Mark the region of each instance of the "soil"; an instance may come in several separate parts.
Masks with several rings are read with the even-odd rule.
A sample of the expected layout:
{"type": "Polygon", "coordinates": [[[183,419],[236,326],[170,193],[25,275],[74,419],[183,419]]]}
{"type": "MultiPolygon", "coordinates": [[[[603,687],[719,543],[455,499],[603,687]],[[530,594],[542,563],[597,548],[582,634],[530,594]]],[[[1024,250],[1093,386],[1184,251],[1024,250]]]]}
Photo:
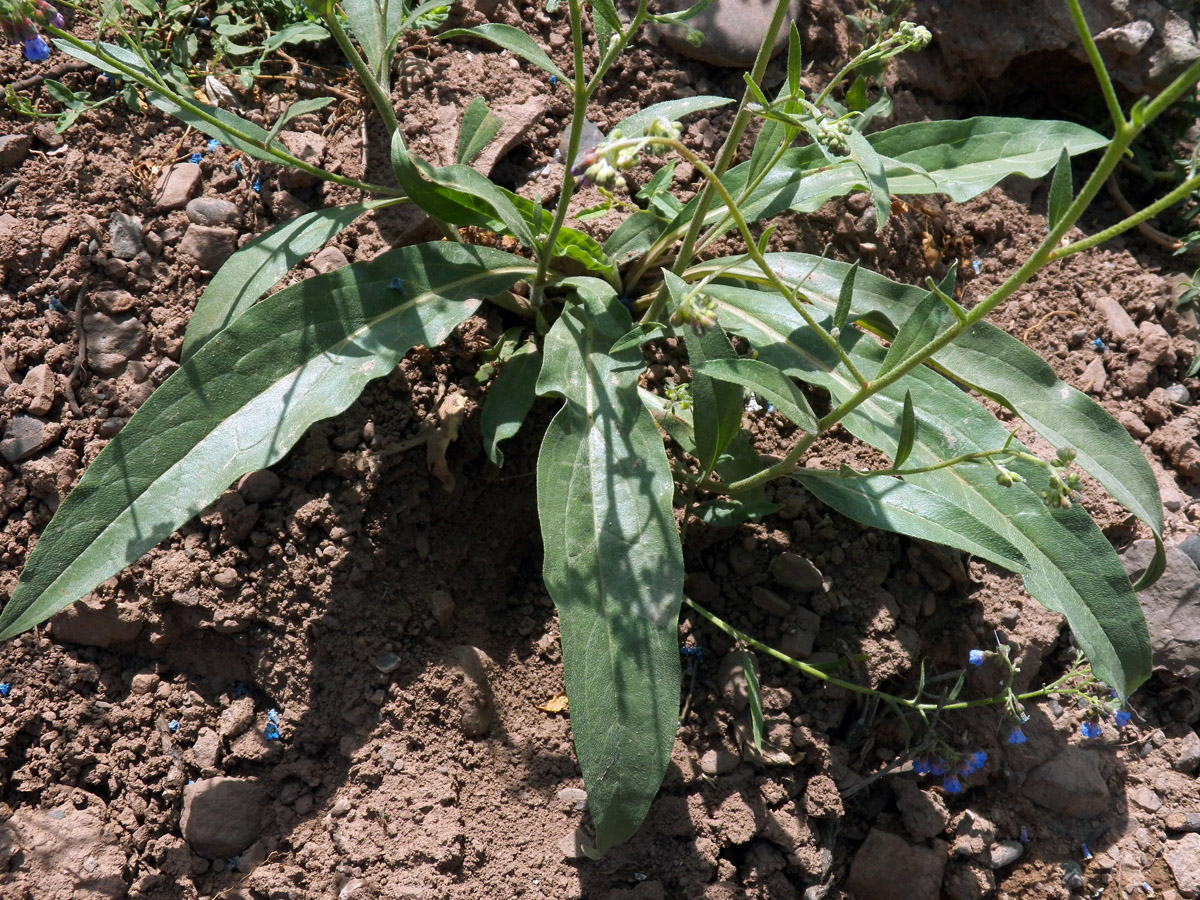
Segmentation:
{"type": "MultiPolygon", "coordinates": [[[[996,709],[956,715],[945,730],[964,753],[986,750],[989,760],[954,796],[904,762],[906,731],[887,709],[760,659],[767,749],[746,747],[731,642],[691,614],[682,619],[681,643],[701,649],[666,783],[640,835],[596,862],[578,854],[576,834],[588,821],[566,713],[554,608],[540,582],[541,555],[533,493],[537,427],[523,429],[498,470],[487,461],[479,435],[477,357],[509,323],[495,310],[467,322],[442,347],[417,349],[338,418],[320,423],[272,471],[248,476],[197,519],[44,628],[0,648],[0,805],[0,896],[7,898],[607,898],[898,897],[871,855],[889,846],[892,873],[928,863],[936,875],[903,897],[1194,897],[1200,888],[1166,860],[1194,836],[1196,731],[1200,710],[1194,683],[1162,670],[1131,699],[1132,726],[1083,740],[1076,708],[1050,700],[1030,708],[1026,744],[1012,745],[996,709]],[[184,797],[216,776],[256,785],[248,846],[235,854],[199,852],[183,838],[184,797]],[[431,473],[425,450],[393,451],[428,432],[453,396],[466,399],[460,435],[446,453],[450,479],[431,473]],[[1036,783],[1051,760],[1084,785],[1094,806],[1078,817],[1044,808],[1036,783]],[[995,869],[982,862],[1003,841],[1021,853],[995,869]]],[[[150,110],[134,114],[115,103],[85,115],[65,134],[3,110],[0,132],[33,137],[29,148],[0,171],[0,426],[31,418],[44,445],[29,457],[0,463],[0,595],[9,593],[35,540],[79,474],[176,364],[189,313],[213,271],[182,245],[189,215],[159,206],[158,178],[199,151],[199,194],[231,201],[238,241],[308,209],[357,199],[349,190],[316,186],[235,156],[150,110]],[[142,250],[126,260],[113,255],[109,225],[117,212],[142,219],[142,250]],[[112,342],[81,351],[82,332],[112,342]]],[[[857,658],[855,678],[910,693],[922,662],[931,676],[963,669],[968,647],[992,648],[999,630],[1024,658],[1021,682],[1041,684],[1065,672],[1074,655],[1063,621],[1028,598],[1018,580],[977,561],[857,526],[786,484],[772,490],[780,513],[734,529],[692,529],[686,555],[689,593],[746,631],[815,659],[857,658]],[[805,597],[775,583],[770,565],[784,551],[806,556],[831,586],[805,597]]],[[[1200,471],[1194,414],[1177,390],[1200,391],[1184,373],[1196,351],[1196,319],[1171,301],[1187,262],[1134,234],[1044,272],[993,319],[1037,350],[1066,382],[1087,390],[1140,440],[1162,483],[1169,543],[1197,532],[1200,471]],[[1148,365],[1145,344],[1159,326],[1169,346],[1148,365]],[[1143,332],[1124,334],[1111,306],[1122,307],[1143,332]]],[[[859,196],[783,223],[773,246],[863,259],[884,274],[915,284],[961,259],[968,302],[1007,276],[1045,229],[1046,187],[1014,179],[965,204],[915,202],[872,234],[859,196]]],[[[534,69],[479,45],[416,39],[401,51],[395,102],[413,148],[435,159],[453,146],[456,112],[479,93],[508,121],[494,177],[532,197],[551,192],[568,98],[534,69]]],[[[692,93],[739,93],[742,75],[680,58],[650,37],[641,40],[590,111],[603,130],[639,106],[692,93]]],[[[348,98],[294,123],[329,168],[386,179],[386,150],[363,124],[363,104],[348,98]]],[[[417,219],[382,215],[346,231],[291,277],[301,278],[425,233],[417,219]]],[[[826,3],[802,20],[810,79],[828,72],[850,39],[837,8],[826,3]]],[[[567,69],[565,13],[502,2],[489,18],[526,28],[567,69]]],[[[1086,487],[1082,500],[1118,549],[1148,534],[1097,488],[1086,487]]],[[[240,98],[268,122],[306,88],[307,73],[265,82],[240,98]]],[[[48,102],[37,78],[65,62],[61,53],[36,66],[0,47],[0,84],[25,78],[24,95],[48,102]]],[[[939,105],[895,83],[896,122],[982,112],[939,105]]],[[[761,410],[745,420],[764,454],[789,443],[789,425],[761,410]]],[[[710,150],[729,115],[687,120],[685,137],[710,150]]],[[[670,346],[649,350],[653,383],[686,375],[670,346]]],[[[855,458],[855,447],[836,435],[817,449],[825,465],[855,458]]],[[[972,669],[965,690],[982,697],[996,673],[972,669]]],[[[1094,232],[1119,215],[1102,202],[1083,225],[1094,232]]],[[[76,90],[97,86],[92,71],[58,74],[76,90]]],[[[695,189],[694,172],[680,168],[679,190],[695,189]]]]}

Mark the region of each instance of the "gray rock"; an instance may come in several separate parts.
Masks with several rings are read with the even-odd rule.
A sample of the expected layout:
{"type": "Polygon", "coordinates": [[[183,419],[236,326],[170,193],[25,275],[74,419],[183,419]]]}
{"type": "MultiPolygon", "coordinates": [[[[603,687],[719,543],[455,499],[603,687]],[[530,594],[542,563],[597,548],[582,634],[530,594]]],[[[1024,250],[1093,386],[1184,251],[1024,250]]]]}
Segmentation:
{"type": "Polygon", "coordinates": [[[28,458],[54,444],[62,434],[63,428],[60,423],[50,423],[29,415],[20,414],[13,417],[5,429],[3,438],[0,442],[0,454],[8,463],[15,463],[28,458]]]}
{"type": "MultiPolygon", "coordinates": [[[[912,74],[902,80],[931,91],[944,101],[965,95],[973,84],[990,82],[1025,60],[1037,57],[1042,78],[1055,79],[1065,97],[1080,98],[1095,88],[1090,80],[1067,77],[1088,62],[1065,6],[1057,0],[957,0],[953,3],[919,0],[907,17],[928,26],[934,35],[934,46],[922,54],[906,54],[899,59],[912,74]],[[1013,21],[1037,22],[1037,28],[1009,28],[1013,21]]],[[[1151,93],[1177,75],[1198,53],[1187,19],[1167,6],[1183,7],[1152,0],[1087,0],[1082,8],[1113,79],[1132,94],[1151,93]]]]}
{"type": "Polygon", "coordinates": [[[814,564],[804,557],[792,552],[783,552],[770,564],[770,572],[775,581],[793,590],[801,592],[811,592],[821,590],[823,586],[823,576],[814,564]]]}
{"type": "Polygon", "coordinates": [[[347,266],[349,262],[344,253],[336,247],[330,246],[324,248],[314,256],[310,264],[318,274],[324,274],[347,266]]]}
{"type": "Polygon", "coordinates": [[[93,295],[93,299],[96,305],[100,310],[109,315],[118,315],[129,312],[135,305],[136,299],[130,292],[122,290],[110,290],[108,291],[100,291],[93,295]]]}
{"type": "MultiPolygon", "coordinates": [[[[686,29],[681,26],[659,26],[658,30],[664,43],[681,54],[716,66],[750,68],[753,64],[760,45],[765,36],[776,5],[772,0],[715,0],[708,7],[687,22],[692,28],[703,33],[704,38],[699,46],[690,45],[686,39],[686,29]]],[[[784,23],[771,50],[773,55],[787,46],[789,23],[797,19],[800,13],[800,0],[792,0],[784,23]]],[[[664,13],[678,11],[694,4],[688,0],[667,0],[662,5],[664,13]]]]}
{"type": "Polygon", "coordinates": [[[215,769],[220,758],[221,744],[220,735],[213,729],[205,727],[200,729],[192,748],[192,754],[195,764],[202,770],[208,770],[215,769]]]}
{"type": "Polygon", "coordinates": [[[785,619],[791,611],[791,605],[777,594],[761,586],[757,585],[751,588],[751,602],[760,609],[774,616],[785,619]]]}
{"type": "Polygon", "coordinates": [[[935,849],[911,845],[898,836],[873,828],[854,857],[845,887],[861,900],[939,900],[946,861],[946,854],[935,849]]]}
{"type": "Polygon", "coordinates": [[[55,402],[57,394],[57,378],[49,365],[43,363],[30,369],[21,383],[22,387],[28,392],[29,399],[26,409],[32,416],[43,416],[49,412],[55,402]]]}
{"type": "Polygon", "coordinates": [[[17,166],[27,157],[32,145],[32,136],[24,134],[0,135],[0,167],[8,168],[17,166]]]}
{"type": "Polygon", "coordinates": [[[1179,755],[1172,765],[1176,770],[1185,774],[1194,774],[1200,767],[1200,736],[1192,730],[1182,740],[1179,755]]]}
{"type": "Polygon", "coordinates": [[[253,843],[261,834],[261,812],[266,800],[266,792],[260,784],[253,780],[227,777],[217,777],[198,781],[185,787],[183,808],[180,824],[183,837],[197,854],[210,858],[225,858],[239,854],[253,843]]]}
{"type": "Polygon", "coordinates": [[[129,314],[113,316],[98,311],[84,315],[82,326],[86,336],[86,351],[88,366],[100,375],[117,375],[123,372],[129,360],[141,357],[150,346],[146,328],[137,318],[129,314]]]}
{"type": "Polygon", "coordinates": [[[1094,754],[1075,746],[1069,746],[1047,762],[1031,770],[1022,788],[1023,795],[1050,811],[1080,819],[1090,818],[1103,812],[1109,801],[1108,787],[1100,771],[1094,754]]]}
{"type": "Polygon", "coordinates": [[[240,218],[239,208],[231,202],[223,199],[210,197],[200,197],[189,201],[186,206],[185,212],[190,222],[199,225],[213,226],[237,224],[240,218]]]}
{"type": "Polygon", "coordinates": [[[154,212],[162,212],[183,208],[198,191],[202,175],[200,165],[192,163],[180,163],[171,167],[160,176],[156,184],[156,198],[154,212]]]}
{"type": "Polygon", "coordinates": [[[268,469],[248,473],[239,481],[237,489],[247,504],[261,504],[269,502],[277,496],[281,488],[281,479],[275,473],[268,469]]]}
{"type": "Polygon", "coordinates": [[[586,849],[594,847],[593,841],[586,830],[581,827],[569,832],[560,839],[558,846],[563,858],[567,860],[587,859],[586,849]]]}
{"type": "MultiPolygon", "coordinates": [[[[1152,645],[1154,666],[1166,669],[1181,678],[1192,678],[1200,674],[1200,571],[1193,560],[1177,547],[1167,547],[1166,570],[1154,585],[1138,594],[1146,619],[1152,645]]],[[[1149,540],[1135,541],[1122,555],[1122,561],[1131,578],[1136,578],[1143,572],[1153,557],[1154,543],[1149,540]]]]}
{"type": "Polygon", "coordinates": [[[700,769],[706,775],[713,777],[729,773],[738,767],[742,761],[741,756],[720,748],[707,750],[700,758],[700,769]]]}
{"type": "Polygon", "coordinates": [[[568,787],[560,790],[557,794],[558,801],[566,807],[575,811],[580,812],[584,811],[587,806],[587,792],[579,788],[568,787]]]}
{"type": "Polygon", "coordinates": [[[1200,897],[1200,834],[1188,833],[1182,839],[1165,842],[1163,854],[1181,895],[1192,900],[1200,897]]]}
{"type": "Polygon", "coordinates": [[[1084,393],[1101,394],[1105,389],[1107,382],[1107,374],[1102,356],[1096,356],[1089,362],[1078,383],[1078,389],[1084,393]]]}
{"type": "Polygon", "coordinates": [[[134,260],[144,248],[142,231],[143,227],[143,221],[141,217],[130,215],[120,212],[114,212],[109,224],[109,236],[112,254],[115,258],[125,260],[134,260]]]}
{"type": "Polygon", "coordinates": [[[990,846],[988,853],[988,857],[985,864],[994,870],[1010,865],[1021,858],[1024,848],[1019,841],[1003,841],[990,846]]]}
{"type": "Polygon", "coordinates": [[[1124,342],[1129,341],[1137,336],[1138,329],[1136,324],[1117,299],[1109,295],[1098,295],[1094,301],[1094,308],[1104,319],[1108,329],[1111,341],[1124,342]]]}
{"type": "Polygon", "coordinates": [[[219,268],[237,248],[238,233],[235,229],[226,227],[189,224],[178,248],[179,252],[194,259],[201,269],[213,271],[219,268]]]}

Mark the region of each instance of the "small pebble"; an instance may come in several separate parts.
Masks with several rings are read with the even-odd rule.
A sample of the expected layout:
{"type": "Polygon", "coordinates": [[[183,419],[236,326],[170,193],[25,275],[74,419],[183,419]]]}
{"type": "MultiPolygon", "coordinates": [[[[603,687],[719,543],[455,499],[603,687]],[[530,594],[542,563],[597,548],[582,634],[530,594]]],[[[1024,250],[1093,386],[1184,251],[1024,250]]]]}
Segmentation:
{"type": "Polygon", "coordinates": [[[401,659],[398,655],[388,652],[381,655],[376,659],[375,664],[376,669],[384,674],[390,674],[396,670],[400,664],[401,659]]]}

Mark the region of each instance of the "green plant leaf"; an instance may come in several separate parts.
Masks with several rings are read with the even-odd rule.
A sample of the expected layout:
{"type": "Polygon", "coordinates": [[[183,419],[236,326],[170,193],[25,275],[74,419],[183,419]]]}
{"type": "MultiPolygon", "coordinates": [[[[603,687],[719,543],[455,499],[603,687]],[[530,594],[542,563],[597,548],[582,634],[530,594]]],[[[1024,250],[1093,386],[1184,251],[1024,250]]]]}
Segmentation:
{"type": "Polygon", "coordinates": [[[983,521],[947,498],[917,485],[892,476],[842,477],[821,474],[798,468],[792,475],[821,501],[862,524],[956,548],[988,560],[1015,572],[1028,572],[1027,560],[1018,548],[983,521]]]}
{"type": "Polygon", "coordinates": [[[698,520],[715,527],[734,527],[749,521],[757,521],[776,512],[781,508],[781,504],[768,502],[746,501],[735,498],[720,498],[696,504],[694,514],[698,520]]]}
{"type": "Polygon", "coordinates": [[[255,301],[279,282],[293,266],[324,245],[367,211],[389,201],[376,201],[323,209],[301,215],[258,236],[232,255],[214,276],[200,297],[186,330],[181,353],[181,362],[185,362],[213,336],[250,308],[255,301]]]}
{"type": "MultiPolygon", "coordinates": [[[[979,323],[935,356],[934,363],[960,383],[1008,407],[1055,447],[1071,446],[1077,450],[1076,464],[1098,481],[1118,501],[1144,522],[1161,545],[1163,514],[1157,481],[1142,452],[1125,429],[1095,401],[1058,379],[1047,363],[1021,342],[988,323],[979,323]]],[[[888,326],[887,334],[895,334],[920,306],[928,292],[920,288],[901,284],[864,269],[857,274],[850,319],[861,318],[888,326]]],[[[803,282],[803,294],[816,306],[832,314],[850,268],[847,264],[804,254],[767,254],[769,264],[789,286],[803,282]]],[[[728,271],[728,276],[753,281],[763,278],[756,266],[741,265],[728,271]]],[[[732,259],[715,259],[687,272],[692,279],[726,266],[732,259]]]]}
{"type": "Polygon", "coordinates": [[[509,358],[500,371],[486,396],[480,419],[480,425],[485,449],[490,460],[497,466],[503,466],[504,455],[499,447],[499,443],[513,436],[518,432],[536,397],[535,388],[542,361],[541,355],[532,344],[526,344],[509,358]]]}
{"type": "Polygon", "coordinates": [[[354,36],[358,41],[369,69],[377,82],[386,89],[389,85],[390,65],[393,53],[394,43],[391,36],[398,30],[405,3],[383,3],[378,0],[341,0],[339,5],[349,24],[354,36]]]}
{"type": "Polygon", "coordinates": [[[554,63],[540,46],[525,32],[508,25],[489,23],[466,29],[449,29],[440,35],[442,39],[457,37],[471,37],[484,39],[508,51],[532,64],[565,83],[569,83],[569,79],[554,63]]]}
{"type": "Polygon", "coordinates": [[[504,121],[498,116],[492,113],[483,97],[477,95],[469,104],[464,112],[460,127],[457,145],[456,160],[458,164],[467,164],[485,148],[496,136],[504,121]]]}
{"type": "Polygon", "coordinates": [[[565,681],[570,702],[571,724],[596,833],[596,850],[600,853],[632,836],[642,822],[666,772],[678,722],[681,678],[678,648],[678,615],[682,596],[683,560],[672,507],[674,485],[659,430],[639,395],[637,379],[645,363],[636,348],[611,356],[607,350],[631,328],[631,318],[610,290],[607,302],[597,292],[583,302],[569,303],[546,337],[538,393],[563,397],[564,403],[547,430],[538,459],[538,506],[544,546],[544,582],[559,611],[565,681]]]}
{"type": "Polygon", "coordinates": [[[894,370],[909,357],[923,348],[932,341],[940,330],[947,311],[946,307],[938,295],[930,290],[922,300],[912,315],[908,317],[888,348],[885,359],[877,376],[882,377],[894,370]]]}
{"type": "Polygon", "coordinates": [[[733,102],[731,98],[707,95],[699,95],[660,102],[640,110],[620,121],[614,129],[620,129],[623,140],[642,136],[647,128],[655,119],[660,117],[675,121],[693,113],[721,107],[733,102]]]}
{"type": "MultiPolygon", "coordinates": [[[[711,473],[719,458],[740,430],[743,411],[743,392],[740,386],[711,378],[702,371],[706,363],[736,361],[736,353],[723,330],[718,326],[698,337],[689,330],[684,335],[692,372],[693,424],[698,459],[705,475],[711,473]]],[[[664,270],[664,275],[679,281],[672,273],[664,270]]]]}
{"type": "MultiPolygon", "coordinates": [[[[817,418],[797,385],[777,368],[759,360],[751,359],[721,358],[693,364],[693,371],[719,380],[733,383],[754,392],[775,406],[779,412],[807,433],[816,434],[819,429],[817,418]]],[[[740,422],[741,406],[740,391],[737,406],[740,422]]]]}
{"type": "Polygon", "coordinates": [[[855,260],[842,284],[839,294],[832,321],[833,327],[840,330],[846,325],[851,307],[855,280],[859,266],[859,261],[855,260]]]}
{"type": "Polygon", "coordinates": [[[351,404],[369,380],[388,374],[413,344],[436,345],[479,306],[479,298],[502,290],[534,271],[529,261],[495,250],[443,242],[393,249],[372,260],[299,282],[254,306],[211,340],[157,389],[95,460],[44,531],[0,617],[0,641],[39,624],[130,564],[219,496],[239,476],[277,462],[315,421],[337,414],[351,404]],[[404,279],[403,291],[389,286],[398,275],[404,279]]]}
{"type": "Polygon", "coordinates": [[[911,393],[906,391],[904,397],[902,412],[900,432],[897,442],[897,446],[893,462],[893,468],[900,469],[911,453],[914,439],[916,425],[911,393]]]}
{"type": "Polygon", "coordinates": [[[298,116],[321,109],[333,102],[333,97],[317,97],[291,103],[284,112],[277,119],[268,133],[268,143],[274,140],[283,129],[287,123],[298,116]]]}
{"type": "Polygon", "coordinates": [[[1069,154],[1064,148],[1055,167],[1050,189],[1048,203],[1048,223],[1051,230],[1056,227],[1069,207],[1073,199],[1072,172],[1069,154]]]}
{"type": "MultiPolygon", "coordinates": [[[[1126,697],[1150,672],[1149,640],[1137,598],[1112,547],[1079,503],[1068,510],[1048,510],[1030,484],[1040,484],[1045,477],[1044,469],[1019,459],[1007,464],[1027,481],[1007,488],[998,485],[989,466],[961,465],[908,476],[906,481],[938,494],[986,523],[1017,548],[1029,563],[1029,571],[1022,576],[1031,595],[1045,606],[1064,615],[1097,675],[1126,697]]],[[[998,449],[1008,440],[1008,432],[989,414],[949,380],[922,366],[850,412],[842,422],[851,433],[894,458],[906,390],[911,392],[917,426],[910,460],[918,466],[933,465],[960,454],[998,449]]],[[[758,351],[760,359],[830,392],[836,404],[854,395],[858,385],[825,344],[812,334],[795,311],[763,291],[709,284],[709,294],[718,300],[722,326],[746,337],[758,351]]],[[[872,378],[882,362],[884,350],[867,335],[843,332],[841,342],[865,377],[872,378]]],[[[869,273],[859,272],[860,287],[869,273]]]]}
{"type": "Polygon", "coordinates": [[[750,717],[753,746],[758,752],[762,753],[762,742],[764,727],[764,720],[760,686],[756,661],[750,653],[743,649],[741,655],[743,672],[747,687],[747,698],[750,717]]]}
{"type": "Polygon", "coordinates": [[[886,221],[890,210],[889,182],[885,169],[884,159],[875,149],[870,141],[858,131],[851,131],[846,137],[851,159],[858,165],[867,181],[875,211],[877,227],[882,227],[886,221]]]}

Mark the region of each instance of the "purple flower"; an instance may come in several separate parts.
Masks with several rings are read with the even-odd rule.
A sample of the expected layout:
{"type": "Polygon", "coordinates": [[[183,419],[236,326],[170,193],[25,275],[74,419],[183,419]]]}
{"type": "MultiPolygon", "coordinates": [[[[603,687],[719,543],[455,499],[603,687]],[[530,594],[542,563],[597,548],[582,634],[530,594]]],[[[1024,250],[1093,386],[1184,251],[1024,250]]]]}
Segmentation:
{"type": "Polygon", "coordinates": [[[969,654],[969,663],[973,666],[982,666],[985,661],[985,655],[984,651],[977,649],[972,649],[969,654]]]}
{"type": "Polygon", "coordinates": [[[946,792],[950,794],[957,794],[962,792],[962,786],[958,776],[954,774],[946,775],[943,785],[946,792]]]}
{"type": "Polygon", "coordinates": [[[1084,738],[1089,739],[1094,739],[1100,737],[1101,733],[1101,727],[1099,722],[1088,720],[1083,722],[1081,728],[1081,732],[1084,738]]]}
{"type": "Polygon", "coordinates": [[[1118,710],[1114,715],[1114,719],[1115,723],[1118,728],[1124,728],[1130,723],[1131,715],[1127,710],[1118,710]]]}
{"type": "Polygon", "coordinates": [[[24,49],[23,54],[26,59],[32,62],[38,62],[46,60],[50,54],[50,49],[44,39],[38,34],[24,40],[24,49]]]}
{"type": "Polygon", "coordinates": [[[1017,726],[1012,729],[1007,738],[1007,742],[1011,744],[1024,744],[1027,740],[1020,726],[1017,726]]]}

